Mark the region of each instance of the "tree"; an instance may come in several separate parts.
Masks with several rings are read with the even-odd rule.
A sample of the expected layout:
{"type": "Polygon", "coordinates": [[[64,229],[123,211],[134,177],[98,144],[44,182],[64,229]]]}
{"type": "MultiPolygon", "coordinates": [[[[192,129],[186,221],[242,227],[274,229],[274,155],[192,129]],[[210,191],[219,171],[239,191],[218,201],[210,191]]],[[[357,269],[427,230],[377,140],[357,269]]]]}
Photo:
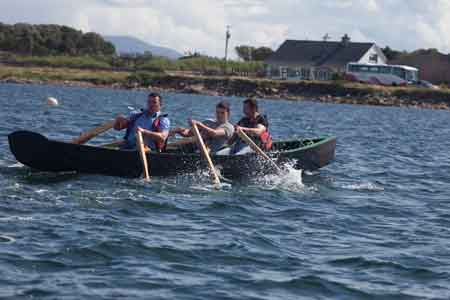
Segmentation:
{"type": "Polygon", "coordinates": [[[245,61],[249,61],[252,60],[252,53],[255,49],[254,47],[245,45],[235,46],[235,50],[239,58],[240,58],[245,61]]]}
{"type": "Polygon", "coordinates": [[[254,49],[252,53],[252,59],[256,61],[262,61],[266,60],[269,56],[273,54],[274,52],[271,48],[267,47],[261,47],[254,49]]]}
{"type": "Polygon", "coordinates": [[[105,41],[98,33],[88,33],[84,34],[80,31],[67,26],[49,25],[31,25],[24,23],[20,23],[13,25],[9,25],[0,23],[0,51],[7,51],[25,55],[113,55],[115,51],[114,45],[105,41]]]}
{"type": "Polygon", "coordinates": [[[193,58],[205,57],[205,55],[203,55],[199,52],[197,51],[191,52],[193,51],[186,51],[182,57],[181,57],[177,59],[181,60],[193,58]]]}
{"type": "Polygon", "coordinates": [[[396,50],[391,49],[389,46],[385,46],[387,47],[381,49],[384,54],[388,60],[394,60],[398,58],[402,55],[406,53],[405,52],[401,52],[396,50]]]}
{"type": "Polygon", "coordinates": [[[274,52],[271,48],[267,47],[260,47],[256,48],[252,46],[242,45],[235,47],[236,54],[237,52],[238,57],[245,61],[263,61],[266,59],[274,52]]]}

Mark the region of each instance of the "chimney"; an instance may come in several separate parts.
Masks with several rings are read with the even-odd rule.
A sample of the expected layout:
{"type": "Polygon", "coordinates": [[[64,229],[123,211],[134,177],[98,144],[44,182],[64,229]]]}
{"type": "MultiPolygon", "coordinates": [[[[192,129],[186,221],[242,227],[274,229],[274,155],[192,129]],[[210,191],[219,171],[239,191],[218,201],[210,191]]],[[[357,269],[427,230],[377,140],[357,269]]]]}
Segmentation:
{"type": "Polygon", "coordinates": [[[346,46],[350,43],[351,39],[348,35],[349,34],[346,34],[342,37],[341,42],[344,46],[346,46]]]}

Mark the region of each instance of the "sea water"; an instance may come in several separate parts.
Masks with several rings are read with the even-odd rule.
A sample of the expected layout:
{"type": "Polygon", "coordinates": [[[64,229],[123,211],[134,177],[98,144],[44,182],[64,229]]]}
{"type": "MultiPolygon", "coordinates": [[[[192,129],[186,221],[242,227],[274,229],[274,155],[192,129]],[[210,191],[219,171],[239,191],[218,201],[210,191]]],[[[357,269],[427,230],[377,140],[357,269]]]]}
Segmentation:
{"type": "MultiPolygon", "coordinates": [[[[149,185],[142,180],[70,173],[56,174],[32,171],[15,160],[8,147],[7,134],[20,129],[33,130],[55,139],[69,141],[83,131],[94,127],[120,113],[125,114],[146,104],[146,92],[103,89],[3,84],[0,89],[0,297],[16,299],[450,299],[450,112],[443,111],[326,104],[277,100],[260,100],[260,106],[269,119],[271,131],[275,139],[335,135],[338,139],[335,162],[317,173],[291,169],[282,176],[270,175],[243,182],[227,183],[217,190],[210,184],[206,169],[179,177],[154,178],[149,185]],[[59,106],[49,107],[45,102],[48,97],[58,98],[59,106]]],[[[163,111],[168,113],[173,126],[185,126],[188,118],[201,120],[213,117],[216,103],[223,98],[177,94],[163,94],[163,111]]],[[[228,98],[232,105],[231,119],[235,123],[242,115],[241,98],[228,98]]],[[[107,143],[123,134],[111,131],[93,140],[93,144],[107,143]]]]}

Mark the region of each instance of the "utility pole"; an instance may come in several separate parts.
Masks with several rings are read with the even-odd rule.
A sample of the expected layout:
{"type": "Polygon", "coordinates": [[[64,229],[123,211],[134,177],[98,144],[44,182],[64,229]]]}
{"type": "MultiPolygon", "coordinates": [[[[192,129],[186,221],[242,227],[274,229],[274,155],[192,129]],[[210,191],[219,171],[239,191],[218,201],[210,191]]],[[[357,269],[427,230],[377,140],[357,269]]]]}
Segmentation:
{"type": "Polygon", "coordinates": [[[225,50],[225,61],[227,61],[228,53],[228,48],[229,40],[231,37],[230,31],[230,27],[231,26],[227,25],[226,29],[226,33],[225,50]]]}
{"type": "Polygon", "coordinates": [[[228,52],[228,48],[229,40],[231,36],[230,31],[230,27],[231,26],[227,25],[226,30],[226,34],[225,39],[226,37],[225,46],[225,51],[224,64],[224,68],[223,73],[226,74],[227,72],[227,64],[228,52]]]}

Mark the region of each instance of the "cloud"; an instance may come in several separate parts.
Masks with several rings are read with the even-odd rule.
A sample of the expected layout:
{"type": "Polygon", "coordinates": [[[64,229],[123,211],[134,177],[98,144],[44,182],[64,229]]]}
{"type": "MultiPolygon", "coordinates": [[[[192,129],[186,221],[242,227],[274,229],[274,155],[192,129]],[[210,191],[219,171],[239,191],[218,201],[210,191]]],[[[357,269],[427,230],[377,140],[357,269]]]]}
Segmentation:
{"type": "Polygon", "coordinates": [[[375,41],[381,46],[388,45],[393,48],[411,50],[419,48],[436,48],[445,53],[450,52],[450,0],[434,0],[432,5],[422,0],[324,0],[320,1],[306,0],[169,0],[80,0],[76,1],[60,0],[2,0],[0,4],[0,21],[8,23],[24,22],[65,24],[87,31],[94,31],[104,34],[132,35],[151,43],[171,47],[180,51],[193,50],[221,57],[224,52],[225,27],[231,25],[231,47],[241,44],[264,45],[276,48],[287,38],[296,39],[320,39],[327,33],[337,40],[347,32],[354,41],[375,41]]]}

